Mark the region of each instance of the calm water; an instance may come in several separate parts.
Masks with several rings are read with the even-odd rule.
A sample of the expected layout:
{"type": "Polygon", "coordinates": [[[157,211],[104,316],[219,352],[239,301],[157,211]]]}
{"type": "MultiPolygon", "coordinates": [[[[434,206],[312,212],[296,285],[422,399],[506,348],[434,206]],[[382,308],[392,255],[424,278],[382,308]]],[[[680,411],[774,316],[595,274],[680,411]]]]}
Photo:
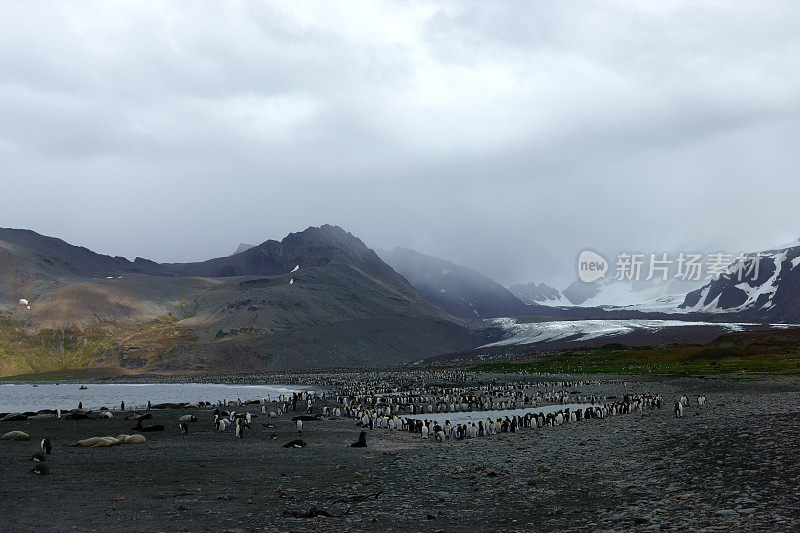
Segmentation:
{"type": "Polygon", "coordinates": [[[121,401],[125,401],[127,409],[133,401],[137,407],[146,407],[148,399],[154,404],[208,401],[213,402],[224,399],[233,400],[240,398],[244,401],[263,398],[269,395],[274,401],[281,394],[290,394],[298,391],[313,390],[309,387],[288,385],[232,385],[220,384],[191,383],[187,384],[89,384],[87,390],[79,390],[80,384],[40,384],[35,387],[30,384],[0,384],[0,412],[17,412],[59,408],[64,409],[76,408],[81,401],[86,409],[97,409],[102,406],[118,409],[121,401]]]}

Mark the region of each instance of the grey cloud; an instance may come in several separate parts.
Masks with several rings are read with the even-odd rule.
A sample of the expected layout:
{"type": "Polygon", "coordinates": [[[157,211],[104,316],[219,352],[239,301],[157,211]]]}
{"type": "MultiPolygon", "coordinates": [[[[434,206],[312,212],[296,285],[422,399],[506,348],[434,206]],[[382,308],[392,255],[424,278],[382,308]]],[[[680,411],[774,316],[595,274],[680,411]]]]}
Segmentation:
{"type": "Polygon", "coordinates": [[[792,2],[774,3],[768,9],[749,3],[660,2],[655,4],[488,2],[275,3],[137,2],[131,4],[14,2],[0,6],[0,195],[4,200],[0,225],[29,228],[110,254],[178,261],[228,254],[239,242],[257,242],[320,223],[340,224],[375,247],[408,246],[470,266],[503,282],[570,280],[576,254],[586,246],[600,250],[755,249],[800,236],[797,212],[799,154],[793,145],[800,132],[799,6],[792,2]]]}

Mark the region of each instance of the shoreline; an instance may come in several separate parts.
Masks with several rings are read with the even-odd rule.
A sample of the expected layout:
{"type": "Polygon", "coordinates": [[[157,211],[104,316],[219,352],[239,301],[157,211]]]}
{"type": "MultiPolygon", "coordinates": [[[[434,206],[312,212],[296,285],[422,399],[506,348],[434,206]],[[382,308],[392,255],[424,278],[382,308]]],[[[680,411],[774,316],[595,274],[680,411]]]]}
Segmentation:
{"type": "MultiPolygon", "coordinates": [[[[628,393],[658,393],[665,398],[666,407],[556,426],[440,443],[404,431],[358,428],[354,419],[331,417],[305,423],[300,435],[291,419],[303,409],[269,419],[255,406],[235,407],[253,413],[253,427],[240,439],[213,428],[211,408],[153,410],[147,424],[164,424],[165,431],[145,434],[146,443],[105,448],[68,448],[64,444],[88,437],[131,433],[134,424],[115,411],[109,420],[60,420],[50,418],[0,423],[0,431],[23,430],[32,436],[28,442],[0,441],[0,462],[5,482],[0,488],[0,511],[5,531],[43,531],[77,526],[86,530],[107,528],[110,519],[120,531],[289,531],[459,531],[480,524],[483,530],[679,530],[713,528],[790,531],[800,526],[800,464],[794,459],[800,451],[800,379],[740,381],[725,377],[712,379],[625,376],[573,382],[562,387],[585,394],[619,398],[628,393]],[[28,458],[44,435],[55,445],[48,476],[33,476],[28,458]],[[671,401],[682,395],[708,397],[705,406],[690,404],[683,418],[674,418],[671,401]],[[178,433],[178,417],[191,413],[198,418],[185,436],[178,433]],[[361,430],[367,432],[367,448],[350,448],[361,430]],[[308,446],[284,449],[283,445],[300,437],[308,446]],[[313,508],[330,516],[314,515],[313,508]]],[[[470,375],[441,375],[443,383],[464,378],[463,386],[478,382],[470,375]]],[[[529,377],[541,390],[549,390],[545,380],[529,377]]],[[[524,378],[513,374],[500,384],[524,378]]]]}

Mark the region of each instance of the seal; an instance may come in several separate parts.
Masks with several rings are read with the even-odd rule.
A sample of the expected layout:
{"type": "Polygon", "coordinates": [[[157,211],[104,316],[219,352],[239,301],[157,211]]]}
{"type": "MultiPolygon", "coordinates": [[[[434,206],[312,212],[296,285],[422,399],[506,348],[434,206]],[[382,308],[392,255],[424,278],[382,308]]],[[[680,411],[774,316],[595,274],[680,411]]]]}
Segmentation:
{"type": "Polygon", "coordinates": [[[29,440],[31,437],[27,433],[20,431],[13,431],[3,434],[5,435],[0,436],[0,440],[4,440],[25,441],[29,440]]]}
{"type": "Polygon", "coordinates": [[[350,447],[367,447],[366,440],[366,432],[361,430],[358,441],[355,442],[350,444],[350,447]]]}
{"type": "Polygon", "coordinates": [[[134,431],[149,432],[158,431],[162,431],[166,428],[164,426],[159,424],[155,424],[148,426],[143,426],[141,418],[137,420],[137,425],[132,428],[134,431]]]}

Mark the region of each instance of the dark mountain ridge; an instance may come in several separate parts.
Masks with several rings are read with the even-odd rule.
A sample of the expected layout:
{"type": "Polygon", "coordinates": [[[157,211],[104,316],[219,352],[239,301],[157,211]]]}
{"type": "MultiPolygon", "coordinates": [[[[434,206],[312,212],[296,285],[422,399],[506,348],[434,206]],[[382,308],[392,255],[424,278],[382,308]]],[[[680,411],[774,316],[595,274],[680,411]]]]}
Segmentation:
{"type": "Polygon", "coordinates": [[[507,289],[498,283],[472,269],[454,264],[450,261],[425,255],[407,248],[396,248],[389,252],[381,251],[381,258],[440,307],[455,316],[467,319],[479,319],[503,317],[535,313],[537,306],[527,305],[521,301],[507,289]]]}
{"type": "MultiPolygon", "coordinates": [[[[24,230],[0,230],[0,309],[30,336],[47,330],[70,331],[87,347],[86,332],[102,330],[100,345],[88,357],[96,364],[151,370],[260,370],[408,362],[456,349],[467,349],[483,341],[478,332],[436,306],[382,260],[358,238],[340,228],[328,225],[290,234],[280,241],[270,240],[240,253],[203,262],[161,264],[141,258],[129,262],[126,258],[104,256],[60,240],[24,230]],[[30,301],[30,311],[16,303],[21,297],[30,301]]],[[[20,353],[13,368],[24,367],[25,355],[20,353]]],[[[47,368],[47,356],[41,355],[37,360],[47,368]]],[[[69,359],[54,345],[57,357],[69,359]]]]}

